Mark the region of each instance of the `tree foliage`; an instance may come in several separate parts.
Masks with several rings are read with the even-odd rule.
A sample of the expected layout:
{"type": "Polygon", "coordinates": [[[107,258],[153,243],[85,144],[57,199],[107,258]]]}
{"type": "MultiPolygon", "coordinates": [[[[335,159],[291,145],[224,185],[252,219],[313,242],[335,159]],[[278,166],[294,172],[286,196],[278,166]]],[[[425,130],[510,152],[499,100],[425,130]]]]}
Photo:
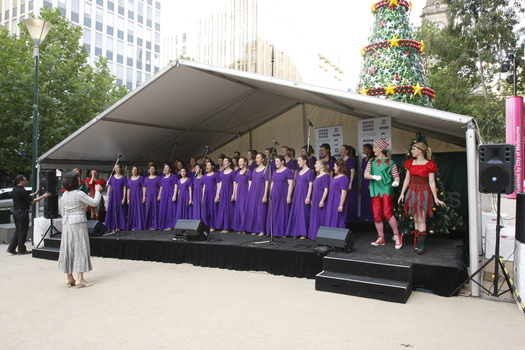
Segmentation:
{"type": "MultiPolygon", "coordinates": [[[[468,115],[475,117],[485,142],[503,142],[505,138],[505,98],[513,95],[512,86],[505,81],[506,75],[499,72],[501,64],[511,54],[523,53],[523,47],[520,41],[522,31],[519,27],[519,13],[523,12],[523,8],[515,6],[514,2],[502,0],[447,0],[449,7],[449,25],[443,29],[431,22],[424,22],[418,31],[418,37],[424,38],[426,44],[426,54],[423,58],[430,86],[436,91],[435,105],[437,109],[468,115]]],[[[518,82],[518,91],[523,91],[523,70],[520,70],[521,77],[518,82]]]]}
{"type": "MultiPolygon", "coordinates": [[[[40,11],[40,17],[52,23],[52,28],[40,47],[39,70],[39,155],[45,152],[72,133],[126,94],[127,90],[123,87],[116,85],[107,65],[107,59],[100,57],[94,67],[88,64],[88,54],[81,43],[82,28],[71,24],[61,15],[59,10],[45,7],[40,11]]],[[[33,44],[23,22],[20,25],[20,36],[10,34],[5,27],[0,27],[0,102],[0,126],[1,130],[0,147],[2,155],[0,159],[0,168],[12,175],[19,173],[30,173],[32,142],[34,75],[33,44]]]]}

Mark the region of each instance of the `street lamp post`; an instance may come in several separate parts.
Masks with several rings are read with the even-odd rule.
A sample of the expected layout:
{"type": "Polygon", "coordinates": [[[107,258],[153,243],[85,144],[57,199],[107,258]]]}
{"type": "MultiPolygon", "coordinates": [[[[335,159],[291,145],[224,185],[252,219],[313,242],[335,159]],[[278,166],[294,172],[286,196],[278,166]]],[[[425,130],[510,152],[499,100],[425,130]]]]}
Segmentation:
{"type": "MultiPolygon", "coordinates": [[[[39,135],[38,128],[38,74],[39,52],[39,47],[45,38],[52,26],[50,22],[41,19],[31,18],[24,21],[27,29],[34,43],[33,57],[35,61],[34,90],[33,119],[32,157],[32,164],[31,162],[32,170],[31,181],[33,193],[38,189],[36,187],[37,183],[37,174],[36,163],[38,156],[38,141],[39,135]]],[[[32,218],[34,219],[35,215],[35,210],[33,210],[32,218]]]]}

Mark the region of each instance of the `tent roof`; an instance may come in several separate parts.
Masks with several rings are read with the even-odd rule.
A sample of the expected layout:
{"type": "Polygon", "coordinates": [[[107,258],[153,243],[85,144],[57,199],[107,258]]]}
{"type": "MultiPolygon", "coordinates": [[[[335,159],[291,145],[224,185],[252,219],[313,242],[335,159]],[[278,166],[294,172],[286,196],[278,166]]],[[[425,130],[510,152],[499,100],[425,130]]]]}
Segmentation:
{"type": "Polygon", "coordinates": [[[313,105],[337,111],[360,118],[391,117],[393,127],[413,132],[424,131],[428,136],[465,147],[466,125],[473,118],[438,110],[290,81],[246,72],[202,64],[182,59],[171,64],[40,157],[38,161],[45,168],[87,165],[100,166],[113,164],[116,154],[123,155],[122,163],[131,163],[152,161],[162,162],[168,159],[184,158],[201,153],[205,146],[216,149],[234,140],[238,137],[302,104],[313,105]]]}

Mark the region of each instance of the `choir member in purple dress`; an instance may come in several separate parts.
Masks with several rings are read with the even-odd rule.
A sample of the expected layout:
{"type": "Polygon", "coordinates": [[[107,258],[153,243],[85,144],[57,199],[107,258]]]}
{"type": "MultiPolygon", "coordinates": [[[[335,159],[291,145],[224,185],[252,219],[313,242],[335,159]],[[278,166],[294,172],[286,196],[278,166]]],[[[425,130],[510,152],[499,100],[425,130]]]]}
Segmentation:
{"type": "Polygon", "coordinates": [[[265,160],[266,164],[270,164],[270,168],[271,172],[275,171],[275,164],[273,160],[273,158],[276,154],[274,153],[276,152],[274,148],[272,147],[268,148],[266,148],[264,152],[265,160]]]}
{"type": "Polygon", "coordinates": [[[144,204],[146,199],[145,196],[145,188],[143,188],[143,177],[138,174],[138,167],[133,166],[131,172],[132,176],[127,180],[127,190],[128,212],[128,224],[127,229],[132,231],[139,230],[143,230],[145,222],[144,214],[145,206],[144,204]]]}
{"type": "Polygon", "coordinates": [[[248,165],[248,169],[252,171],[258,166],[256,162],[256,159],[257,151],[253,150],[248,150],[247,153],[248,165]]]}
{"type": "Polygon", "coordinates": [[[260,237],[265,234],[268,203],[268,192],[269,182],[268,180],[269,172],[264,164],[264,155],[261,153],[257,153],[256,160],[257,167],[252,171],[251,178],[251,184],[249,190],[245,214],[245,226],[247,232],[252,232],[252,236],[258,233],[260,237]]]}
{"type": "Polygon", "coordinates": [[[289,169],[295,174],[297,167],[297,166],[295,158],[295,151],[291,148],[287,146],[283,146],[282,149],[282,156],[284,157],[285,161],[285,166],[289,169]]]}
{"type": "Polygon", "coordinates": [[[197,161],[197,159],[193,157],[191,157],[189,162],[190,166],[188,176],[191,179],[193,179],[195,175],[196,171],[197,161]]]}
{"type": "Polygon", "coordinates": [[[234,190],[234,181],[236,172],[232,168],[232,159],[229,157],[225,157],[223,161],[223,171],[220,172],[219,177],[219,182],[217,186],[216,196],[215,200],[218,205],[218,214],[216,222],[216,228],[222,228],[221,233],[226,233],[233,230],[234,224],[235,201],[234,190]]]}
{"type": "Polygon", "coordinates": [[[346,224],[346,198],[349,184],[348,171],[345,160],[339,159],[334,163],[334,176],[331,181],[329,194],[326,209],[326,219],[325,226],[330,227],[345,228],[346,224]]]}
{"type": "Polygon", "coordinates": [[[223,165],[223,161],[226,156],[224,154],[220,154],[218,157],[217,162],[215,166],[215,169],[217,173],[218,173],[224,170],[223,165]]]}
{"type": "Polygon", "coordinates": [[[301,155],[306,156],[308,159],[308,164],[309,168],[313,171],[315,171],[315,164],[317,160],[315,156],[314,155],[314,151],[312,145],[306,145],[301,148],[301,155]]]}
{"type": "Polygon", "coordinates": [[[325,161],[327,164],[329,169],[329,173],[332,178],[334,174],[334,165],[336,160],[331,154],[331,148],[330,144],[326,143],[325,143],[320,146],[321,155],[321,159],[325,161]]]}
{"type": "Polygon", "coordinates": [[[266,224],[266,233],[270,234],[272,231],[274,236],[281,237],[285,235],[289,215],[290,205],[292,201],[292,196],[294,176],[293,172],[285,166],[285,160],[283,156],[277,156],[275,159],[276,171],[272,174],[270,190],[271,192],[271,201],[266,224]]]}
{"type": "Polygon", "coordinates": [[[217,188],[217,184],[219,181],[219,173],[215,172],[215,164],[210,160],[206,162],[206,173],[203,177],[202,182],[203,180],[202,198],[203,196],[202,209],[202,221],[210,228],[210,232],[213,232],[215,230],[218,211],[218,205],[215,201],[217,188]]]}
{"type": "Polygon", "coordinates": [[[125,206],[126,201],[126,186],[127,178],[122,173],[122,169],[120,164],[116,164],[114,169],[115,173],[108,181],[107,186],[107,209],[105,221],[105,225],[108,230],[127,230],[125,206]]]}
{"type": "MultiPolygon", "coordinates": [[[[148,164],[148,167],[147,165],[146,170],[144,170],[143,174],[143,178],[145,178],[149,176],[150,175],[149,171],[150,167],[154,165],[154,162],[150,161],[148,164]]],[[[158,175],[157,173],[156,175],[158,175]]]]}
{"type": "Polygon", "coordinates": [[[237,172],[239,169],[240,168],[238,162],[239,164],[239,160],[240,158],[238,157],[233,157],[232,160],[232,169],[237,172]]]}
{"type": "Polygon", "coordinates": [[[346,162],[349,173],[349,185],[346,199],[347,203],[346,221],[347,223],[357,221],[358,203],[357,173],[355,157],[355,150],[353,147],[346,145],[341,145],[340,151],[343,160],[346,162]]]}
{"type": "Polygon", "coordinates": [[[158,229],[159,225],[158,221],[159,217],[159,201],[160,177],[156,175],[157,169],[153,164],[149,169],[149,176],[145,178],[144,177],[143,186],[146,190],[145,197],[145,222],[144,229],[154,230],[158,229]]]}
{"type": "Polygon", "coordinates": [[[326,201],[328,197],[330,182],[330,176],[328,172],[328,167],[325,161],[321,160],[318,160],[315,165],[315,170],[317,171],[317,175],[313,182],[313,185],[311,205],[310,220],[307,238],[314,240],[316,239],[317,232],[320,226],[325,226],[326,218],[326,201]]]}
{"type": "Polygon", "coordinates": [[[159,199],[159,206],[158,229],[161,230],[172,230],[175,226],[177,217],[176,206],[172,199],[174,195],[175,187],[177,183],[177,177],[172,173],[172,169],[170,165],[166,163],[163,170],[164,176],[162,176],[160,180],[159,199]]]}
{"type": "Polygon", "coordinates": [[[202,188],[203,184],[202,181],[203,177],[202,172],[201,165],[197,164],[194,169],[195,169],[195,175],[192,180],[193,188],[193,196],[192,215],[191,219],[196,220],[202,220],[201,214],[202,202],[202,188]]]}
{"type": "Polygon", "coordinates": [[[296,176],[294,192],[288,221],[285,233],[285,236],[301,237],[301,239],[305,239],[308,233],[308,226],[310,218],[310,213],[311,207],[310,205],[314,175],[313,171],[308,167],[308,157],[301,155],[297,160],[299,169],[296,176]]]}
{"type": "Polygon", "coordinates": [[[174,203],[175,201],[177,207],[176,211],[177,215],[177,220],[181,219],[186,220],[192,219],[193,215],[193,202],[192,185],[192,181],[187,175],[187,170],[184,168],[182,168],[179,173],[181,177],[178,181],[175,187],[175,191],[172,199],[174,203]]]}
{"type": "Polygon", "coordinates": [[[361,183],[360,187],[361,193],[361,213],[360,217],[362,221],[374,222],[374,216],[372,210],[372,203],[369,186],[370,180],[365,178],[364,175],[367,165],[370,159],[374,155],[373,150],[373,146],[368,143],[363,146],[363,151],[364,157],[361,162],[361,178],[360,176],[361,183]]]}
{"type": "Polygon", "coordinates": [[[247,230],[245,222],[245,212],[247,204],[249,190],[251,182],[251,176],[252,172],[247,169],[247,158],[241,157],[239,160],[239,169],[236,173],[234,181],[234,189],[235,207],[233,223],[233,229],[239,233],[246,234],[247,230]]]}

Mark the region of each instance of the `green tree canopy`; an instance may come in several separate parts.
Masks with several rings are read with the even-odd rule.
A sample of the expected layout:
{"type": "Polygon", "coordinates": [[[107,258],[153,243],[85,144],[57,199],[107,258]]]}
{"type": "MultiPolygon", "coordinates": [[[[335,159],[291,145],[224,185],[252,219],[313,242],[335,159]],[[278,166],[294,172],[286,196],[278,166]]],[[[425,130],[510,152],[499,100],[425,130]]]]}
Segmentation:
{"type": "MultiPolygon", "coordinates": [[[[107,59],[99,57],[94,67],[88,64],[88,54],[81,43],[82,28],[71,24],[60,13],[59,9],[50,9],[44,6],[39,15],[52,24],[52,28],[40,47],[39,70],[39,153],[44,153],[125,95],[128,91],[123,87],[116,85],[107,65],[107,59]]],[[[23,23],[19,23],[21,36],[12,35],[5,27],[0,27],[0,110],[0,125],[2,137],[0,137],[0,169],[4,169],[9,174],[30,173],[32,142],[33,83],[34,75],[33,44],[23,23]]]]}
{"type": "MultiPolygon", "coordinates": [[[[506,0],[445,0],[449,5],[449,25],[443,29],[428,20],[420,27],[417,35],[426,41],[426,53],[423,57],[429,83],[436,92],[435,105],[437,109],[468,115],[476,118],[485,142],[503,142],[505,138],[505,98],[513,95],[512,86],[505,81],[506,75],[502,75],[499,71],[501,64],[511,54],[523,53],[523,44],[520,44],[522,31],[519,27],[519,14],[524,8],[506,0]]],[[[523,70],[519,70],[521,75],[518,84],[518,91],[523,91],[523,70]]]]}

